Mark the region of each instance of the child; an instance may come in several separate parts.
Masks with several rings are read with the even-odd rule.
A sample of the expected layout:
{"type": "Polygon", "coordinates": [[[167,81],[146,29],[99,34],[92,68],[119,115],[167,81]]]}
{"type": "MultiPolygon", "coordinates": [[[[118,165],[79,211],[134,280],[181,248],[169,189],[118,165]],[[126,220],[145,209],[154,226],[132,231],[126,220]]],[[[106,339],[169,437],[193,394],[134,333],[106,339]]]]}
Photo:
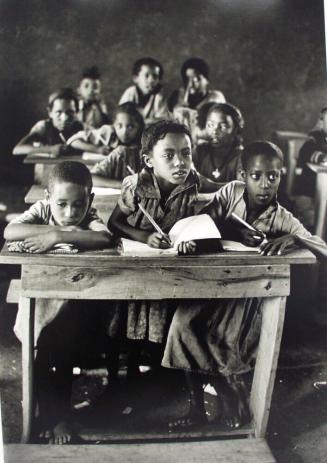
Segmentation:
{"type": "Polygon", "coordinates": [[[78,105],[78,118],[82,123],[85,129],[89,129],[98,128],[109,122],[108,112],[107,107],[101,96],[101,85],[99,69],[95,66],[93,66],[84,70],[78,89],[79,98],[78,105]]]}
{"type": "MultiPolygon", "coordinates": [[[[190,132],[186,127],[172,121],[159,121],[146,129],[142,136],[142,153],[146,167],[138,174],[126,177],[123,181],[120,199],[109,220],[108,227],[116,236],[125,237],[146,243],[150,246],[156,248],[169,248],[167,238],[156,231],[137,205],[139,202],[145,208],[158,224],[164,233],[168,232],[177,220],[194,214],[194,202],[197,196],[198,184],[197,174],[191,169],[192,159],[192,148],[190,132]]],[[[127,318],[125,327],[127,323],[127,338],[132,340],[151,341],[160,353],[160,345],[164,342],[173,307],[166,300],[158,301],[147,300],[117,303],[117,318],[122,317],[123,310],[127,318]]],[[[116,318],[108,327],[108,333],[111,337],[116,335],[115,330],[118,323],[116,318]]]]}
{"type": "MultiPolygon", "coordinates": [[[[171,429],[184,428],[207,422],[204,407],[202,382],[211,383],[216,389],[221,400],[225,424],[233,429],[239,427],[249,415],[246,399],[245,385],[241,375],[250,370],[255,359],[260,331],[262,298],[246,298],[244,299],[232,299],[210,300],[201,302],[189,301],[181,303],[175,313],[170,327],[162,365],[169,368],[181,369],[185,371],[191,400],[189,414],[170,423],[171,429]]],[[[238,233],[245,245],[255,246],[261,244],[261,253],[268,255],[281,254],[300,245],[297,236],[310,237],[318,243],[325,244],[317,237],[313,237],[292,214],[279,205],[276,198],[283,164],[283,155],[278,147],[268,142],[254,142],[246,147],[242,155],[244,182],[234,181],[227,184],[218,191],[213,201],[203,209],[202,213],[209,213],[221,231],[223,238],[231,238],[225,234],[233,228],[237,231],[237,224],[230,219],[232,212],[253,226],[256,232],[243,227],[238,233]],[[269,241],[261,242],[266,234],[269,241]]],[[[189,242],[187,250],[183,244],[181,251],[190,251],[195,248],[195,242],[189,242]]]]}
{"type": "Polygon", "coordinates": [[[13,155],[25,155],[33,153],[49,153],[50,157],[57,157],[65,154],[69,151],[66,142],[72,135],[82,129],[81,123],[76,120],[77,102],[77,98],[72,89],[68,88],[63,88],[58,91],[50,95],[48,102],[48,114],[49,118],[38,122],[34,125],[28,134],[20,140],[18,144],[14,147],[13,155]]]}
{"type": "Polygon", "coordinates": [[[122,180],[126,175],[130,175],[131,171],[138,172],[141,166],[140,147],[140,141],[144,126],[143,118],[137,109],[135,103],[124,103],[116,108],[113,118],[113,125],[105,125],[98,129],[79,132],[72,137],[68,142],[72,147],[85,151],[108,155],[104,160],[94,165],[91,169],[94,186],[108,186],[108,179],[113,179],[122,180]]]}
{"type": "Polygon", "coordinates": [[[166,100],[163,94],[161,83],[163,76],[163,69],[160,63],[156,59],[146,57],[138,60],[134,63],[133,70],[132,72],[134,85],[127,88],[121,97],[119,103],[132,102],[136,104],[143,117],[146,124],[152,123],[155,119],[162,119],[169,116],[166,100]]]}
{"type": "Polygon", "coordinates": [[[240,178],[241,166],[242,140],[241,133],[244,126],[244,121],[240,111],[233,105],[226,103],[211,104],[206,120],[206,130],[209,141],[198,145],[194,153],[193,159],[194,165],[198,172],[204,176],[216,182],[226,182],[240,178]]]}
{"type": "MultiPolygon", "coordinates": [[[[93,303],[50,299],[37,299],[35,315],[35,339],[37,350],[35,363],[36,396],[39,406],[40,436],[56,444],[64,444],[70,442],[72,432],[68,422],[72,381],[72,369],[80,350],[87,352],[87,343],[91,341],[91,331],[95,329],[93,303]]],[[[63,161],[55,166],[49,175],[46,199],[38,201],[19,217],[8,224],[4,232],[5,240],[23,240],[25,248],[34,254],[49,251],[56,243],[71,243],[83,249],[94,249],[107,247],[111,240],[108,230],[91,206],[93,200],[91,175],[86,166],[77,162],[63,161]]],[[[24,313],[19,311],[16,318],[15,331],[20,340],[24,313]]]]}
{"type": "Polygon", "coordinates": [[[294,213],[309,227],[313,227],[314,223],[314,203],[316,176],[307,165],[307,163],[322,164],[327,164],[327,107],[323,107],[320,112],[318,123],[316,128],[309,133],[309,137],[300,150],[298,161],[298,167],[302,167],[302,173],[297,182],[294,213]]]}
{"type": "Polygon", "coordinates": [[[209,66],[202,58],[190,58],[184,62],[181,68],[181,75],[183,83],[183,87],[174,91],[169,99],[169,108],[172,112],[175,108],[182,107],[186,107],[198,110],[203,105],[207,103],[223,103],[226,101],[222,92],[218,90],[213,90],[209,89],[209,66]]]}

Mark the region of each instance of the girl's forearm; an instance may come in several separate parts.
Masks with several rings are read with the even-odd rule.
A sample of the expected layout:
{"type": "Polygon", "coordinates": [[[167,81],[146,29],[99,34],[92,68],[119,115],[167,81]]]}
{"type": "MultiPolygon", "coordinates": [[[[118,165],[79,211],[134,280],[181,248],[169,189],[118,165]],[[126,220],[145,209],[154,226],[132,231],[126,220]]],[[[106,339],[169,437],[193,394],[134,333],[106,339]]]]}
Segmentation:
{"type": "Polygon", "coordinates": [[[40,225],[21,223],[15,223],[7,225],[4,231],[4,238],[7,240],[23,240],[29,237],[34,236],[37,234],[47,233],[53,230],[54,227],[50,225],[40,225]]]}
{"type": "Polygon", "coordinates": [[[72,147],[79,150],[88,152],[97,153],[99,152],[99,147],[93,144],[82,141],[84,140],[76,139],[78,140],[74,140],[71,144],[72,147]]]}
{"type": "Polygon", "coordinates": [[[146,243],[148,238],[151,233],[143,230],[136,229],[128,224],[129,223],[116,222],[110,219],[109,218],[108,226],[112,232],[116,235],[123,237],[129,238],[134,240],[146,243]]]}
{"type": "Polygon", "coordinates": [[[49,146],[45,145],[41,145],[37,147],[29,144],[23,143],[25,144],[19,144],[14,147],[13,152],[14,155],[25,155],[32,154],[45,153],[49,153],[49,155],[52,151],[52,148],[49,144],[49,146]]]}

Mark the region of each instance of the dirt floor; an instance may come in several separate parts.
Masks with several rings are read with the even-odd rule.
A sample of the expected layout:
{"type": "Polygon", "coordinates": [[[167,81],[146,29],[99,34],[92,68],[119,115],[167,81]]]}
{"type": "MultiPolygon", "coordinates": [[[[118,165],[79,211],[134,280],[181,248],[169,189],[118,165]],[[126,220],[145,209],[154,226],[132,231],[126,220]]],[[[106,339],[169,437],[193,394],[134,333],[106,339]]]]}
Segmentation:
{"type": "MultiPolygon", "coordinates": [[[[316,390],[313,386],[314,380],[327,379],[327,325],[316,321],[316,296],[314,288],[314,271],[312,267],[304,266],[293,271],[292,280],[292,295],[288,301],[285,326],[267,434],[268,443],[279,463],[319,463],[327,461],[327,393],[316,390]]],[[[88,405],[89,401],[98,397],[105,387],[103,379],[77,379],[75,385],[75,405],[80,404],[75,411],[76,415],[87,423],[89,429],[83,437],[94,441],[92,426],[114,428],[117,435],[125,431],[142,430],[145,419],[152,425],[152,432],[163,429],[168,418],[182,412],[187,408],[186,394],[181,377],[174,373],[163,374],[162,370],[157,378],[146,372],[133,386],[122,385],[117,395],[100,397],[97,408],[88,405]],[[95,413],[95,408],[102,411],[95,413]]],[[[19,269],[11,266],[0,266],[0,385],[4,442],[19,442],[21,430],[21,368],[20,345],[12,332],[17,306],[6,304],[5,298],[9,282],[12,278],[19,278],[19,269]]],[[[0,201],[8,205],[8,212],[0,212],[1,236],[5,221],[5,213],[17,212],[25,208],[21,199],[27,189],[15,190],[8,187],[1,191],[0,201]]],[[[217,412],[209,399],[209,411],[212,416],[217,412]]]]}

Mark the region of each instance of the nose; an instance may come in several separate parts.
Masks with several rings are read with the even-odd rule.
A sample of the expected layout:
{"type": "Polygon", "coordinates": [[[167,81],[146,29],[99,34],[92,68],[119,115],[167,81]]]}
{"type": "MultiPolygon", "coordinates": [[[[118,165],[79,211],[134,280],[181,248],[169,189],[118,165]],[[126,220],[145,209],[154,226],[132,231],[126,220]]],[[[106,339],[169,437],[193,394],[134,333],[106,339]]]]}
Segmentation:
{"type": "Polygon", "coordinates": [[[70,218],[72,218],[74,215],[74,208],[71,206],[67,206],[65,209],[65,217],[70,218]]]}
{"type": "Polygon", "coordinates": [[[69,118],[69,114],[63,112],[61,115],[61,119],[64,121],[67,121],[69,118]]]}
{"type": "Polygon", "coordinates": [[[176,167],[179,166],[183,166],[185,165],[185,161],[184,157],[180,154],[176,154],[174,160],[174,164],[176,167]]]}
{"type": "Polygon", "coordinates": [[[269,186],[269,180],[267,176],[264,175],[261,177],[260,186],[262,189],[267,189],[269,186]]]}

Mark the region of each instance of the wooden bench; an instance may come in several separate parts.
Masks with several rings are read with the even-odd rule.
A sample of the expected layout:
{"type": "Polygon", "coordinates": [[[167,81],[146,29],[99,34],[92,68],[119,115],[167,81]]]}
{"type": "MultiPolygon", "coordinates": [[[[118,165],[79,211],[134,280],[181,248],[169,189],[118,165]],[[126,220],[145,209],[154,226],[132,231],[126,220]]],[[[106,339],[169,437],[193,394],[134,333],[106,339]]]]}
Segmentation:
{"type": "Polygon", "coordinates": [[[127,463],[168,463],[172,462],[187,463],[277,463],[264,439],[239,439],[239,440],[183,442],[128,444],[92,445],[71,445],[65,446],[9,444],[4,446],[5,463],[57,463],[60,459],[69,463],[90,463],[94,462],[127,463]]]}
{"type": "Polygon", "coordinates": [[[12,279],[14,280],[11,280],[9,285],[6,298],[6,302],[9,304],[18,304],[21,290],[21,280],[17,279],[12,279]]]}

